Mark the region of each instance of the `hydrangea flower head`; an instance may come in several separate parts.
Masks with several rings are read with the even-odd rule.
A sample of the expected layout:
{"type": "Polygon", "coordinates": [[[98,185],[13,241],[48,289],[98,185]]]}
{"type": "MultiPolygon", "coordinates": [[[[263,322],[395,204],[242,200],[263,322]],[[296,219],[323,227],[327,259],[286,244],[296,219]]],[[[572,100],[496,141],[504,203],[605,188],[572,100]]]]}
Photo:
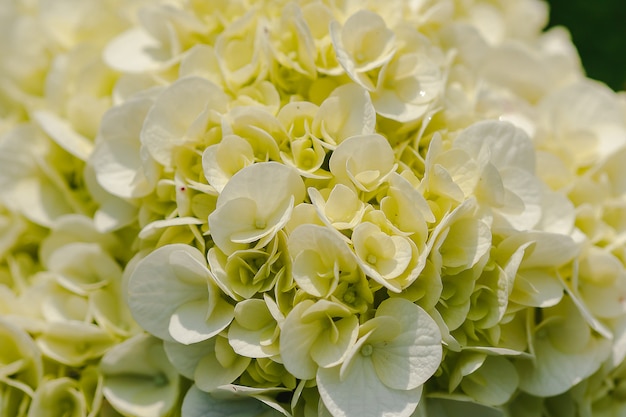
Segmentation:
{"type": "Polygon", "coordinates": [[[0,6],[0,325],[0,417],[70,416],[195,417],[248,416],[327,417],[520,416],[567,415],[619,415],[625,411],[626,305],[626,99],[584,76],[577,54],[563,27],[544,31],[548,10],[541,0],[499,1],[154,0],[37,1],[16,0],[0,6]]]}

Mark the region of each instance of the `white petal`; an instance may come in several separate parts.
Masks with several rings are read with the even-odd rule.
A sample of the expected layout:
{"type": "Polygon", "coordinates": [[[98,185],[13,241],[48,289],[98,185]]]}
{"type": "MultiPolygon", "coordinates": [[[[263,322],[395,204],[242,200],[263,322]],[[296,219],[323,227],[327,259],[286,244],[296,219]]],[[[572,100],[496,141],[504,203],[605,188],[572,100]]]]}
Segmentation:
{"type": "Polygon", "coordinates": [[[100,357],[116,343],[112,335],[103,329],[94,324],[77,321],[68,321],[64,322],[53,322],[48,324],[37,339],[37,344],[42,353],[56,361],[69,366],[82,366],[88,361],[100,357]]]}
{"type": "Polygon", "coordinates": [[[337,265],[339,270],[347,272],[354,271],[357,267],[355,256],[346,243],[340,238],[336,232],[326,227],[309,224],[299,225],[290,235],[288,245],[290,254],[294,258],[293,271],[294,279],[303,290],[312,295],[319,297],[326,297],[335,290],[338,280],[334,273],[334,269],[337,265]]]}
{"type": "Polygon", "coordinates": [[[444,267],[453,268],[457,267],[462,270],[473,267],[480,259],[484,257],[491,247],[492,238],[489,226],[486,222],[479,219],[471,218],[466,217],[459,219],[451,224],[449,232],[439,250],[441,254],[444,267]]]}
{"type": "MultiPolygon", "coordinates": [[[[297,203],[301,202],[304,198],[305,194],[304,185],[302,180],[295,169],[283,165],[275,162],[268,162],[264,163],[258,163],[245,168],[232,177],[228,184],[218,198],[217,208],[231,200],[242,197],[249,198],[256,202],[264,202],[264,205],[275,207],[281,205],[284,200],[293,195],[297,203]]],[[[271,212],[272,208],[263,210],[271,212]]]]}
{"type": "Polygon", "coordinates": [[[465,393],[469,395],[481,404],[490,405],[501,405],[508,401],[517,389],[519,380],[517,371],[512,363],[503,357],[495,356],[486,358],[484,363],[477,371],[472,373],[464,378],[461,383],[461,387],[465,393]]]}
{"type": "Polygon", "coordinates": [[[424,417],[428,416],[439,417],[505,417],[504,412],[497,408],[493,408],[476,402],[472,402],[470,398],[464,397],[459,399],[455,398],[428,398],[422,403],[418,409],[424,407],[427,414],[416,414],[411,417],[424,417]]]}
{"type": "MultiPolygon", "coordinates": [[[[29,334],[23,329],[16,324],[10,322],[4,316],[0,318],[0,338],[4,341],[0,348],[0,355],[4,367],[8,367],[12,363],[26,360],[25,366],[20,370],[20,379],[31,386],[36,387],[43,376],[43,370],[41,352],[29,334]]],[[[5,374],[1,370],[0,374],[5,374]]]]}
{"type": "Polygon", "coordinates": [[[206,355],[212,353],[215,349],[215,339],[213,338],[195,344],[185,345],[175,341],[165,341],[163,346],[169,362],[175,367],[177,371],[186,378],[193,380],[196,367],[202,358],[206,355]]]}
{"type": "Polygon", "coordinates": [[[111,280],[120,280],[122,273],[122,269],[112,257],[102,250],[100,246],[94,243],[87,243],[73,242],[59,248],[52,253],[48,261],[48,266],[50,270],[58,274],[58,282],[66,288],[78,294],[85,295],[108,284],[111,280]]]}
{"type": "MultiPolygon", "coordinates": [[[[215,351],[206,355],[199,361],[194,374],[194,379],[198,387],[203,391],[210,392],[221,386],[229,384],[236,380],[245,370],[251,362],[250,358],[240,356],[235,353],[230,346],[227,341],[220,342],[218,339],[215,344],[223,343],[229,349],[231,349],[228,353],[233,359],[227,366],[221,363],[215,351]]],[[[222,338],[219,335],[217,339],[222,338]]]]}
{"type": "Polygon", "coordinates": [[[112,196],[100,204],[100,207],[94,215],[94,225],[99,232],[106,233],[113,232],[131,224],[137,217],[138,211],[137,207],[123,199],[112,196]]]}
{"type": "Polygon", "coordinates": [[[481,56],[479,74],[488,82],[500,87],[508,89],[514,94],[531,102],[539,100],[552,86],[556,80],[549,72],[549,66],[539,53],[528,44],[521,42],[504,42],[497,47],[491,48],[486,54],[481,56]]]}
{"type": "Polygon", "coordinates": [[[175,62],[174,57],[170,56],[161,44],[161,42],[153,37],[147,32],[141,28],[135,28],[125,32],[118,36],[109,43],[103,53],[103,58],[108,65],[119,71],[127,73],[138,73],[149,72],[159,70],[171,65],[175,62]]]}
{"type": "MultiPolygon", "coordinates": [[[[565,138],[579,132],[590,132],[593,134],[587,136],[590,140],[584,144],[584,155],[591,151],[594,159],[603,159],[613,154],[626,144],[625,118],[617,101],[617,96],[605,86],[588,79],[583,79],[578,82],[570,84],[545,97],[539,105],[538,114],[542,124],[548,128],[553,129],[555,134],[561,135],[565,138]]],[[[581,150],[573,150],[574,154],[581,150]]],[[[581,162],[589,162],[585,160],[581,162]]]]}
{"type": "MultiPolygon", "coordinates": [[[[522,169],[512,167],[500,170],[500,172],[505,191],[503,207],[495,210],[505,218],[508,223],[517,230],[527,230],[534,229],[541,218],[542,199],[541,184],[539,180],[532,174],[522,169]]],[[[494,224],[496,229],[499,225],[494,224]]]]}
{"type": "Polygon", "coordinates": [[[518,271],[515,280],[514,288],[509,298],[512,301],[522,305],[546,308],[555,305],[562,299],[564,289],[553,271],[537,268],[535,269],[525,269],[518,271]]]}
{"type": "Polygon", "coordinates": [[[536,357],[534,363],[529,360],[520,360],[515,363],[520,379],[520,389],[533,395],[542,397],[558,395],[565,392],[597,371],[603,361],[607,358],[610,351],[611,342],[606,339],[593,338],[583,351],[576,353],[567,354],[556,349],[547,337],[536,337],[534,343],[534,348],[536,357]]]}
{"type": "Polygon", "coordinates": [[[353,136],[343,141],[332,154],[329,163],[330,171],[341,181],[351,181],[358,188],[363,191],[374,191],[396,168],[393,150],[387,139],[377,133],[372,135],[353,136]]]}
{"type": "Polygon", "coordinates": [[[242,301],[235,306],[235,319],[228,329],[228,340],[234,351],[240,355],[252,358],[267,358],[280,354],[279,350],[277,340],[269,339],[274,337],[278,325],[272,316],[266,301],[254,298],[242,301]],[[267,341],[273,341],[269,345],[267,341]]]}
{"type": "Polygon", "coordinates": [[[202,220],[195,217],[174,217],[174,218],[159,220],[154,221],[148,224],[139,232],[138,236],[140,239],[147,240],[155,238],[162,229],[164,229],[175,226],[192,225],[198,225],[203,223],[202,220]]]}
{"type": "Polygon", "coordinates": [[[75,212],[75,210],[66,200],[55,184],[43,176],[39,178],[33,177],[25,178],[20,181],[16,182],[19,190],[13,194],[14,199],[13,202],[18,210],[28,219],[40,225],[48,227],[52,227],[56,220],[62,216],[75,212]]]}
{"type": "Polygon", "coordinates": [[[318,366],[312,359],[309,351],[311,346],[322,330],[318,322],[304,323],[300,320],[303,312],[314,303],[308,300],[298,303],[287,316],[281,327],[280,342],[280,347],[281,357],[285,367],[290,373],[300,379],[311,379],[315,377],[315,373],[318,366]]]}
{"type": "Polygon", "coordinates": [[[45,110],[40,110],[33,113],[33,117],[47,134],[60,146],[68,152],[85,162],[93,150],[93,143],[87,138],[76,132],[68,122],[62,119],[53,113],[45,110]]]}
{"type": "Polygon", "coordinates": [[[95,147],[90,157],[90,162],[94,169],[99,184],[110,193],[123,198],[143,197],[153,190],[159,177],[159,169],[157,163],[147,154],[147,150],[140,145],[139,137],[144,119],[153,101],[149,99],[134,99],[111,109],[104,114],[95,147]]]}
{"type": "Polygon", "coordinates": [[[317,384],[320,395],[326,407],[334,417],[408,417],[413,413],[421,397],[422,386],[409,390],[398,390],[392,389],[382,383],[378,377],[371,360],[362,357],[357,352],[349,371],[342,380],[339,375],[339,366],[332,368],[319,368],[317,375],[317,384]]]}
{"type": "Polygon", "coordinates": [[[419,387],[433,375],[440,365],[442,358],[441,334],[438,326],[432,318],[420,307],[402,298],[391,298],[382,302],[376,313],[376,317],[387,316],[394,318],[402,327],[402,333],[392,340],[373,344],[374,352],[370,358],[381,381],[387,386],[394,389],[410,390],[419,387]]]}
{"type": "Polygon", "coordinates": [[[410,122],[420,118],[430,109],[432,103],[416,104],[406,102],[397,92],[389,90],[383,90],[374,94],[373,93],[372,101],[377,113],[382,116],[403,123],[410,122]]]}
{"type": "Polygon", "coordinates": [[[317,339],[311,348],[311,356],[316,363],[322,367],[331,367],[340,364],[346,357],[350,348],[353,346],[357,339],[358,333],[358,320],[356,316],[349,316],[335,322],[338,335],[338,340],[331,340],[332,332],[326,331],[317,339]]]}
{"type": "Polygon", "coordinates": [[[253,163],[254,159],[254,151],[251,145],[244,139],[235,135],[225,135],[219,144],[209,146],[204,152],[202,158],[202,164],[205,177],[208,183],[216,189],[220,193],[233,175],[243,168],[253,163]]]}
{"type": "Polygon", "coordinates": [[[234,395],[230,396],[220,391],[209,393],[202,391],[194,384],[184,397],[181,411],[183,416],[188,417],[273,417],[283,416],[277,411],[273,410],[255,398],[234,395]]]}
{"type": "MultiPolygon", "coordinates": [[[[170,320],[175,311],[184,303],[204,297],[208,297],[207,285],[192,285],[187,281],[182,280],[178,277],[170,264],[170,255],[177,251],[187,252],[193,258],[199,262],[204,262],[204,256],[196,249],[186,244],[173,244],[159,248],[138,263],[128,281],[128,303],[134,318],[147,331],[164,340],[171,340],[169,329],[170,320]]],[[[207,269],[205,281],[208,279],[209,273],[207,269]]]]}
{"type": "Polygon", "coordinates": [[[275,162],[253,164],[243,169],[233,176],[218,197],[216,210],[208,216],[209,228],[216,244],[225,254],[230,255],[236,250],[248,248],[246,244],[261,239],[266,243],[286,224],[290,217],[294,204],[302,202],[305,196],[304,183],[295,169],[286,166],[275,162]]]}
{"type": "Polygon", "coordinates": [[[28,414],[32,416],[38,416],[47,417],[53,415],[51,409],[53,404],[60,408],[63,407],[63,411],[69,416],[77,416],[86,415],[87,409],[85,398],[80,392],[77,381],[68,377],[60,377],[58,378],[50,379],[43,381],[37,388],[28,407],[28,414]]]}
{"type": "Polygon", "coordinates": [[[465,150],[471,155],[477,158],[483,147],[489,149],[489,161],[500,169],[507,167],[515,167],[523,169],[529,172],[534,172],[534,148],[527,134],[522,130],[509,123],[496,121],[487,120],[476,123],[462,131],[454,141],[454,146],[465,150]]]}
{"type": "Polygon", "coordinates": [[[336,88],[321,105],[313,121],[312,127],[313,131],[318,137],[322,137],[330,145],[335,146],[350,136],[374,134],[376,119],[376,113],[367,90],[356,84],[349,83],[336,88]]]}
{"type": "Polygon", "coordinates": [[[263,329],[255,331],[246,329],[236,322],[234,322],[229,326],[228,334],[229,342],[237,354],[252,358],[266,358],[278,355],[279,351],[278,347],[274,344],[267,346],[262,344],[263,337],[268,330],[269,329],[263,329]]]}
{"type": "Polygon", "coordinates": [[[392,173],[389,178],[389,182],[393,192],[396,192],[404,197],[413,209],[418,210],[426,222],[432,223],[436,220],[431,208],[423,195],[405,178],[401,175],[396,173],[392,173]]]}
{"type": "Polygon", "coordinates": [[[178,398],[179,378],[176,371],[167,360],[160,341],[145,334],[140,334],[114,347],[105,354],[100,364],[100,369],[104,376],[103,394],[113,407],[120,412],[135,415],[139,417],[161,417],[167,415],[176,404],[178,398]]]}
{"type": "Polygon", "coordinates": [[[204,133],[211,111],[225,112],[228,99],[220,87],[203,78],[197,77],[187,77],[175,81],[159,95],[154,104],[146,116],[140,135],[141,142],[148,150],[151,156],[158,162],[167,167],[172,167],[173,149],[186,143],[199,140],[200,135],[204,133]]]}
{"type": "Polygon", "coordinates": [[[579,245],[570,236],[561,234],[533,231],[517,233],[506,239],[499,245],[499,250],[510,251],[511,254],[519,247],[528,242],[534,243],[527,249],[520,268],[542,268],[559,267],[570,261],[579,253],[580,249],[579,245]]]}
{"type": "Polygon", "coordinates": [[[216,335],[228,326],[232,320],[233,316],[233,307],[227,303],[221,303],[208,317],[209,305],[208,300],[195,300],[184,303],[173,312],[170,320],[168,329],[171,336],[180,343],[187,344],[196,343],[212,337],[216,335]]]}

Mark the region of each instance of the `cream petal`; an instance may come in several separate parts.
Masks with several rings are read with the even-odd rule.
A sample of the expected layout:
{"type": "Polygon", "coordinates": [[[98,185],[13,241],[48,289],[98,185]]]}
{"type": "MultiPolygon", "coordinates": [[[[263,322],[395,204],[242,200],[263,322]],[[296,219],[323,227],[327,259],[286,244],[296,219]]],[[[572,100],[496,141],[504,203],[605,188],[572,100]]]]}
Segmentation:
{"type": "Polygon", "coordinates": [[[337,286],[340,276],[335,274],[335,267],[340,271],[347,272],[353,271],[357,268],[355,256],[345,242],[339,237],[337,233],[326,227],[308,224],[297,226],[290,235],[288,245],[290,253],[293,258],[293,269],[294,279],[303,290],[318,297],[325,297],[331,294],[337,286]]]}
{"type": "Polygon", "coordinates": [[[548,307],[556,305],[563,298],[563,286],[553,272],[537,268],[535,269],[525,269],[518,271],[516,276],[513,290],[509,296],[509,300],[525,306],[548,307]]]}
{"type": "Polygon", "coordinates": [[[122,273],[122,269],[112,257],[102,250],[100,246],[94,243],[80,243],[70,243],[61,247],[53,252],[48,260],[48,265],[49,269],[57,274],[59,284],[72,291],[78,294],[85,295],[108,284],[111,280],[120,280],[122,273]]]}
{"type": "Polygon", "coordinates": [[[186,378],[193,380],[195,371],[200,361],[205,355],[214,353],[215,347],[215,338],[211,338],[194,344],[185,345],[175,341],[163,341],[163,347],[168,360],[177,371],[186,378]]]}
{"type": "Polygon", "coordinates": [[[377,374],[383,384],[392,389],[411,390],[419,387],[429,379],[439,367],[442,358],[441,334],[435,321],[420,307],[402,298],[390,298],[381,303],[376,313],[376,317],[384,316],[393,318],[402,326],[402,332],[396,337],[391,340],[372,344],[373,350],[371,360],[377,374]]]}
{"type": "Polygon", "coordinates": [[[486,120],[476,123],[463,131],[458,135],[454,141],[454,146],[464,150],[477,159],[482,149],[485,148],[489,150],[489,161],[499,169],[510,167],[516,167],[530,172],[534,172],[535,166],[534,148],[527,134],[522,130],[507,122],[493,121],[486,120]]]}
{"type": "Polygon", "coordinates": [[[107,191],[119,197],[126,198],[142,197],[150,193],[156,185],[160,172],[158,165],[148,154],[146,149],[140,144],[139,137],[143,121],[154,100],[145,98],[131,100],[109,110],[102,118],[100,130],[95,146],[89,160],[94,169],[99,184],[107,191]]]}
{"type": "Polygon", "coordinates": [[[332,367],[340,364],[346,359],[349,349],[355,344],[358,334],[358,320],[356,316],[349,316],[334,322],[337,334],[335,335],[329,331],[324,332],[313,344],[310,351],[312,359],[321,367],[326,368],[332,367]],[[334,335],[337,339],[334,341],[334,335]]]}
{"type": "Polygon", "coordinates": [[[179,306],[172,314],[169,323],[168,331],[171,337],[180,343],[185,344],[190,344],[199,342],[215,336],[227,327],[233,319],[233,307],[227,303],[219,303],[208,315],[209,309],[209,304],[207,300],[196,300],[189,301],[179,306]]]}
{"type": "Polygon", "coordinates": [[[160,340],[144,334],[140,334],[110,349],[103,358],[100,364],[100,370],[104,376],[103,394],[115,409],[122,413],[143,417],[153,416],[160,417],[168,415],[177,403],[179,386],[179,377],[176,371],[170,364],[167,359],[160,340]]]}
{"type": "Polygon", "coordinates": [[[103,57],[104,61],[111,67],[119,71],[127,73],[137,73],[150,72],[160,70],[172,65],[176,62],[177,57],[173,57],[165,49],[160,41],[142,28],[133,28],[121,34],[111,41],[104,50],[103,57]]]}
{"type": "Polygon", "coordinates": [[[220,194],[232,176],[245,167],[251,165],[254,161],[254,151],[251,145],[244,139],[236,135],[226,135],[219,144],[209,146],[204,152],[202,158],[202,163],[205,177],[210,185],[214,187],[220,194]]]}
{"type": "Polygon", "coordinates": [[[42,333],[37,339],[37,345],[43,354],[61,363],[71,366],[83,366],[87,361],[98,358],[102,355],[115,344],[114,338],[106,331],[93,324],[76,321],[68,321],[66,322],[53,322],[48,324],[42,333]]]}
{"type": "Polygon", "coordinates": [[[216,348],[215,352],[209,352],[200,359],[194,373],[194,379],[197,387],[206,392],[211,392],[221,386],[229,384],[236,380],[245,370],[250,363],[250,358],[239,356],[234,352],[228,343],[225,338],[218,336],[216,342],[216,348]],[[221,363],[219,353],[219,346],[220,342],[227,350],[226,354],[230,360],[229,363],[221,363]]]}
{"type": "Polygon", "coordinates": [[[378,134],[354,136],[343,141],[332,154],[329,163],[330,170],[339,181],[350,181],[359,189],[363,191],[373,191],[380,186],[397,167],[394,154],[390,144],[384,137],[378,134]]]}
{"type": "MultiPolygon", "coordinates": [[[[138,263],[129,279],[128,286],[128,303],[134,318],[147,331],[164,340],[171,340],[172,337],[169,332],[169,325],[171,318],[179,307],[188,302],[208,297],[207,281],[210,273],[206,267],[202,277],[192,277],[197,283],[192,284],[187,277],[178,277],[176,271],[170,264],[170,256],[177,251],[186,252],[190,255],[191,267],[194,267],[193,260],[205,266],[204,256],[196,249],[184,244],[173,244],[159,248],[138,263]]],[[[203,314],[204,319],[208,311],[203,314]]]]}
{"type": "Polygon", "coordinates": [[[391,389],[381,382],[370,359],[357,354],[351,365],[350,371],[341,379],[339,375],[339,366],[332,368],[320,368],[316,379],[321,398],[327,408],[334,417],[344,417],[387,416],[406,417],[411,416],[421,398],[422,386],[409,390],[401,390],[391,389]]]}
{"type": "Polygon", "coordinates": [[[266,243],[286,224],[289,219],[294,203],[300,203],[304,198],[305,193],[303,181],[295,169],[273,162],[254,164],[243,169],[233,176],[218,197],[216,209],[208,218],[209,226],[216,245],[228,256],[236,250],[247,248],[246,244],[261,239],[266,243]]]}
{"type": "Polygon", "coordinates": [[[463,378],[461,382],[461,387],[465,393],[469,395],[476,401],[481,404],[492,406],[502,405],[511,399],[518,387],[519,378],[516,370],[513,364],[505,358],[499,356],[487,357],[487,358],[480,368],[476,371],[463,378]]]}
{"type": "Polygon", "coordinates": [[[376,121],[376,113],[367,90],[358,85],[349,83],[336,88],[322,103],[312,122],[312,130],[315,135],[323,139],[330,146],[334,147],[349,137],[359,135],[366,135],[374,133],[376,121]]]}
{"type": "Polygon", "coordinates": [[[228,329],[228,339],[235,352],[240,355],[253,358],[264,358],[274,356],[279,354],[279,348],[275,340],[268,344],[267,335],[275,336],[277,323],[272,316],[264,300],[256,299],[248,299],[238,303],[235,308],[235,319],[228,329]]]}
{"type": "Polygon", "coordinates": [[[303,323],[301,316],[307,308],[314,304],[312,301],[306,300],[296,305],[287,316],[281,327],[280,342],[280,350],[281,358],[286,369],[297,378],[302,379],[311,379],[315,377],[318,366],[309,354],[310,347],[317,338],[322,329],[320,324],[314,321],[309,323],[303,323]]]}
{"type": "Polygon", "coordinates": [[[273,410],[255,398],[238,396],[234,395],[228,396],[221,392],[209,393],[202,391],[194,384],[188,391],[183,400],[181,412],[185,417],[231,417],[238,416],[245,417],[276,417],[284,415],[277,411],[273,410]]]}
{"type": "Polygon", "coordinates": [[[536,337],[534,341],[535,361],[525,360],[516,360],[516,366],[520,379],[520,389],[532,395],[539,396],[553,396],[565,392],[598,370],[601,364],[608,356],[610,349],[610,340],[593,338],[585,348],[579,352],[567,354],[555,349],[548,338],[540,338],[536,337]]]}
{"type": "Polygon", "coordinates": [[[77,133],[71,125],[66,121],[49,111],[44,110],[34,112],[33,117],[46,133],[60,146],[68,152],[81,160],[86,161],[89,157],[93,149],[93,143],[87,138],[77,133]]]}
{"type": "Polygon", "coordinates": [[[172,167],[173,149],[190,142],[198,141],[206,128],[211,111],[225,113],[227,104],[229,100],[220,87],[203,78],[191,76],[177,80],[164,90],[158,97],[146,116],[140,135],[141,142],[157,162],[166,167],[172,167]]]}
{"type": "Polygon", "coordinates": [[[28,410],[28,416],[54,417],[58,416],[57,410],[62,407],[65,416],[72,417],[77,417],[84,416],[87,410],[87,406],[84,397],[80,391],[76,381],[67,377],[54,379],[45,382],[37,389],[28,410]]]}

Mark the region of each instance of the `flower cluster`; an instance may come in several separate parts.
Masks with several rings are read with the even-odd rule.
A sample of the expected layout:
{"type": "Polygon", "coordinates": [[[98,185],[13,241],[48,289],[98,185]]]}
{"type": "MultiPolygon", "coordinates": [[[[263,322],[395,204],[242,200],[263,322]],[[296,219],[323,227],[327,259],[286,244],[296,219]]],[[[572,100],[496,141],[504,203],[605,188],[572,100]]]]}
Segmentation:
{"type": "Polygon", "coordinates": [[[191,417],[250,416],[415,417],[456,415],[507,416],[612,416],[626,410],[626,97],[586,78],[567,33],[562,27],[544,31],[548,7],[539,0],[393,0],[387,1],[283,0],[0,0],[0,291],[0,417],[191,417]]]}

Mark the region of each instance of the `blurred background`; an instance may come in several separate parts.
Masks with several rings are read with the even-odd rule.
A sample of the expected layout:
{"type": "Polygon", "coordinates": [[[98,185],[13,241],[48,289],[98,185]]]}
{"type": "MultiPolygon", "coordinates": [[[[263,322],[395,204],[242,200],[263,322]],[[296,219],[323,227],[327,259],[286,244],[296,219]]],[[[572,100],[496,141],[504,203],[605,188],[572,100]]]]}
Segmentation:
{"type": "Polygon", "coordinates": [[[626,0],[548,0],[550,7],[550,26],[563,25],[569,29],[574,43],[577,47],[588,76],[601,81],[605,83],[615,90],[626,90],[626,0]]]}

